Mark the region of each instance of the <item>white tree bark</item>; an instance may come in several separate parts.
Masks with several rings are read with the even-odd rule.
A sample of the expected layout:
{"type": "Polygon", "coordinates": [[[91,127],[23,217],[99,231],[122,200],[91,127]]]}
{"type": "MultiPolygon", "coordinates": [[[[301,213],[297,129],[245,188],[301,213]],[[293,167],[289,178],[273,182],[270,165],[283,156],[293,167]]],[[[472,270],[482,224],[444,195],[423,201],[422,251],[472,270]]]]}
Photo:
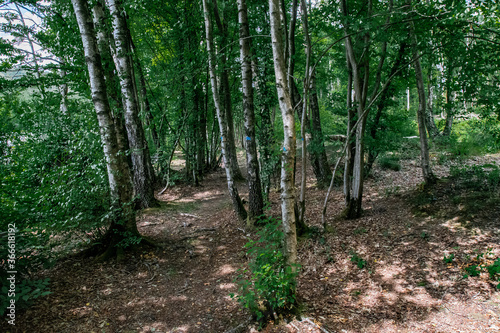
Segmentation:
{"type": "Polygon", "coordinates": [[[111,111],[106,91],[106,87],[100,55],[98,51],[96,39],[92,21],[87,4],[85,0],[72,0],[73,7],[75,12],[82,40],[89,74],[92,98],[97,116],[106,164],[112,205],[121,211],[121,216],[119,225],[114,221],[110,229],[130,232],[134,234],[138,234],[135,218],[135,213],[130,203],[133,198],[133,188],[131,180],[130,171],[124,153],[119,151],[117,143],[116,134],[111,115],[111,111]]]}
{"type": "Polygon", "coordinates": [[[113,36],[116,49],[116,53],[114,59],[120,82],[122,95],[124,99],[125,117],[125,122],[132,159],[134,183],[135,190],[138,197],[137,202],[140,208],[145,208],[157,205],[157,202],[154,196],[154,177],[149,150],[145,137],[143,127],[138,115],[139,110],[136,91],[134,83],[133,68],[133,64],[131,63],[129,38],[127,23],[125,18],[120,0],[105,0],[112,16],[113,36]]]}
{"type": "Polygon", "coordinates": [[[203,4],[206,38],[206,42],[208,55],[210,76],[214,105],[216,110],[221,136],[221,147],[226,173],[229,193],[233,203],[233,206],[240,219],[245,220],[247,217],[247,213],[241,201],[237,188],[234,183],[234,178],[230,160],[226,153],[227,141],[227,126],[225,116],[221,104],[220,96],[218,90],[218,86],[215,67],[216,60],[215,59],[215,52],[213,43],[212,24],[210,19],[207,0],[202,0],[203,4]]]}
{"type": "Polygon", "coordinates": [[[240,52],[242,76],[243,100],[243,104],[245,119],[244,125],[245,129],[245,144],[247,160],[247,180],[249,191],[249,220],[255,219],[263,214],[263,201],[260,177],[260,172],[257,155],[257,149],[255,127],[255,121],[252,79],[253,79],[252,70],[250,48],[250,36],[246,0],[238,0],[238,6],[240,30],[240,52]]]}
{"type": "Polygon", "coordinates": [[[279,0],[269,0],[272,45],[274,64],[276,82],[279,104],[283,120],[284,138],[282,152],[281,184],[282,214],[282,222],[285,235],[285,253],[288,265],[294,265],[297,261],[297,243],[296,228],[295,205],[295,187],[293,181],[294,159],[296,151],[296,138],[294,112],[289,89],[283,49],[282,30],[282,26],[280,16],[280,11],[279,0]]]}

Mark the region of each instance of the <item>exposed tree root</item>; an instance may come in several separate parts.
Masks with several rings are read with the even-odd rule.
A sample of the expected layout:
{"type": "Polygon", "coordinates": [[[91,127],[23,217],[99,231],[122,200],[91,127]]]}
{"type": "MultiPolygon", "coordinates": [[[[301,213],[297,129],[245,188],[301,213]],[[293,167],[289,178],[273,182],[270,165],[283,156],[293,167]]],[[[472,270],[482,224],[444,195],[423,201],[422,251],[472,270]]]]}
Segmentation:
{"type": "Polygon", "coordinates": [[[116,257],[117,262],[124,262],[127,253],[137,253],[147,249],[162,247],[148,237],[138,235],[142,238],[139,243],[124,247],[118,245],[124,238],[116,235],[112,236],[109,231],[99,240],[99,241],[93,244],[88,248],[69,257],[78,258],[95,257],[95,261],[99,263],[106,262],[116,257]]]}

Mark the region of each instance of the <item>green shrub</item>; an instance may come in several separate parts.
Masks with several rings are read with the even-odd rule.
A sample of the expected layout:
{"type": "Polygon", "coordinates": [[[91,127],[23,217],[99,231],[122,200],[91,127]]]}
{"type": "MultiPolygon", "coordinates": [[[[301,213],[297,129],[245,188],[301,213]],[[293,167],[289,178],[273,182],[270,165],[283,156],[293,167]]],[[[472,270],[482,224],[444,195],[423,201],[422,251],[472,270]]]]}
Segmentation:
{"type": "MultiPolygon", "coordinates": [[[[49,279],[39,280],[32,280],[22,279],[20,283],[18,282],[16,283],[15,292],[15,296],[11,298],[15,300],[15,308],[19,310],[20,309],[24,309],[31,305],[34,300],[42,296],[45,296],[52,293],[48,289],[49,283],[49,279]]],[[[9,297],[9,289],[7,285],[3,285],[0,291],[0,316],[2,316],[7,312],[7,308],[10,304],[11,297],[9,297]]],[[[6,281],[6,277],[2,276],[2,281],[6,281]]]]}
{"type": "Polygon", "coordinates": [[[231,294],[232,297],[236,297],[244,307],[249,309],[255,319],[262,321],[269,319],[275,319],[274,314],[286,314],[296,309],[297,302],[295,297],[296,279],[298,273],[299,267],[290,267],[286,264],[286,260],[282,248],[284,234],[280,229],[281,222],[273,218],[268,218],[264,227],[258,232],[259,238],[257,241],[250,240],[245,246],[247,250],[247,254],[250,258],[249,266],[240,270],[240,274],[236,279],[239,288],[237,296],[231,294]]]}
{"type": "Polygon", "coordinates": [[[445,263],[452,263],[455,257],[455,255],[454,254],[450,254],[448,257],[445,255],[444,254],[443,261],[445,263]]]}
{"type": "Polygon", "coordinates": [[[500,122],[495,118],[488,115],[480,119],[474,119],[458,121],[454,124],[453,131],[449,137],[438,137],[435,142],[437,146],[446,151],[446,155],[440,156],[441,163],[446,159],[461,158],[488,153],[494,153],[500,151],[500,122]]]}
{"type": "Polygon", "coordinates": [[[450,167],[450,176],[455,179],[458,185],[478,191],[496,192],[500,184],[500,168],[494,164],[486,164],[482,165],[477,165],[461,167],[450,167]]]}
{"type": "Polygon", "coordinates": [[[366,265],[367,264],[366,260],[362,259],[356,252],[351,252],[351,257],[350,261],[356,265],[359,269],[363,269],[366,265]]]}
{"type": "Polygon", "coordinates": [[[383,169],[387,169],[395,171],[400,171],[401,169],[401,165],[398,158],[397,158],[393,156],[384,156],[379,158],[378,162],[379,166],[383,169]]]}

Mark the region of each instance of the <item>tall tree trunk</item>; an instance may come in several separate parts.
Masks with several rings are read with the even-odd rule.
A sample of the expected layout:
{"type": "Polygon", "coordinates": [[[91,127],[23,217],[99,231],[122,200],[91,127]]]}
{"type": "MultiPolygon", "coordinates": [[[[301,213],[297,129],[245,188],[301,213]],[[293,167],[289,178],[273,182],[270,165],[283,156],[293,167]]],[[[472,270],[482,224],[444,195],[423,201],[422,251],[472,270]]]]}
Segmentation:
{"type": "Polygon", "coordinates": [[[193,76],[193,85],[196,87],[194,91],[194,98],[193,96],[194,107],[197,112],[195,112],[196,118],[197,117],[195,134],[196,138],[196,164],[197,174],[199,178],[202,178],[206,168],[206,164],[205,162],[206,158],[207,140],[207,120],[206,109],[203,104],[203,92],[200,86],[195,85],[195,79],[193,76]]]}
{"type": "MultiPolygon", "coordinates": [[[[348,35],[347,26],[343,29],[346,36],[345,44],[347,60],[352,68],[352,82],[355,94],[356,106],[356,115],[358,120],[358,124],[355,131],[354,154],[354,159],[352,169],[352,176],[350,180],[350,194],[346,199],[347,206],[344,215],[348,218],[356,218],[361,216],[362,212],[362,200],[364,180],[364,134],[366,125],[367,113],[365,109],[369,77],[369,54],[370,37],[368,32],[359,38],[359,42],[362,43],[362,52],[358,59],[356,55],[351,37],[348,35]]],[[[347,18],[347,5],[345,0],[342,0],[342,12],[347,18]]],[[[367,0],[367,16],[371,17],[371,1],[367,0]]]]}
{"type": "Polygon", "coordinates": [[[306,57],[305,76],[303,90],[303,106],[301,120],[301,160],[302,164],[301,171],[301,181],[298,207],[297,230],[299,235],[304,234],[308,229],[308,228],[305,222],[305,214],[306,206],[305,202],[306,184],[307,156],[306,120],[306,116],[308,113],[308,106],[310,106],[309,100],[309,96],[311,73],[310,69],[311,57],[311,45],[308,27],[308,23],[307,8],[305,0],[301,0],[302,24],[303,24],[304,36],[306,47],[306,57]]]}
{"type": "MultiPolygon", "coordinates": [[[[377,104],[377,110],[372,127],[370,131],[370,135],[373,141],[377,140],[378,129],[382,115],[382,113],[391,97],[393,96],[392,81],[397,72],[400,70],[401,63],[403,59],[407,45],[406,43],[401,43],[399,48],[398,55],[393,65],[392,65],[390,74],[387,82],[382,89],[379,102],[377,104]]],[[[368,152],[368,157],[367,162],[365,168],[365,175],[368,175],[379,153],[376,149],[371,148],[368,152]]]]}
{"type": "Polygon", "coordinates": [[[227,67],[227,54],[229,43],[227,21],[223,22],[220,16],[217,3],[217,0],[213,0],[213,9],[215,21],[222,37],[222,42],[220,54],[220,61],[222,69],[221,74],[221,80],[222,100],[223,102],[227,128],[227,139],[226,152],[231,163],[231,167],[233,172],[234,180],[242,180],[243,176],[239,167],[237,157],[237,153],[235,141],[233,115],[231,95],[231,88],[229,82],[229,70],[227,67]]]}
{"type": "Polygon", "coordinates": [[[240,53],[242,76],[243,100],[243,106],[245,118],[244,126],[245,128],[245,144],[247,160],[247,180],[249,191],[249,221],[259,218],[263,213],[263,201],[260,177],[260,171],[258,162],[256,141],[254,108],[252,79],[252,70],[250,48],[250,37],[247,9],[246,0],[238,0],[238,6],[240,30],[239,29],[240,39],[240,53]]]}
{"type": "Polygon", "coordinates": [[[266,54],[266,50],[261,54],[257,54],[252,60],[253,72],[255,76],[255,82],[257,93],[258,94],[256,100],[259,106],[260,124],[260,131],[257,132],[259,141],[260,165],[262,186],[264,191],[264,200],[268,199],[271,183],[271,177],[274,173],[278,165],[275,160],[273,152],[276,143],[274,137],[272,120],[271,119],[271,107],[274,103],[274,95],[268,84],[267,86],[268,70],[269,66],[267,66],[266,61],[262,61],[262,70],[259,70],[259,64],[257,63],[257,59],[265,59],[268,54],[266,54]]]}
{"type": "MultiPolygon", "coordinates": [[[[308,145],[311,163],[317,182],[320,187],[327,186],[330,180],[331,175],[325,148],[321,124],[319,105],[316,86],[316,71],[314,67],[310,70],[306,70],[306,76],[308,76],[307,84],[309,85],[308,89],[309,95],[309,106],[312,122],[312,126],[309,126],[309,120],[307,120],[307,113],[300,118],[305,119],[306,130],[308,129],[311,135],[311,141],[308,145]]],[[[301,0],[302,22],[305,38],[305,43],[306,53],[310,58],[309,63],[311,63],[312,57],[312,46],[310,38],[307,32],[308,30],[308,26],[307,7],[305,1],[301,0]]]]}
{"type": "Polygon", "coordinates": [[[135,48],[132,42],[132,51],[134,52],[136,59],[136,64],[138,71],[140,90],[141,97],[142,101],[142,110],[151,134],[151,137],[156,148],[159,149],[160,147],[160,141],[157,130],[153,114],[152,114],[150,102],[147,93],[146,82],[142,66],[139,60],[139,57],[135,48]]]}
{"type": "Polygon", "coordinates": [[[311,145],[310,147],[311,155],[310,155],[314,173],[316,177],[319,186],[327,186],[330,180],[331,173],[324,143],[324,138],[322,130],[319,105],[316,84],[316,73],[315,71],[311,73],[310,84],[310,104],[312,128],[311,131],[311,145]]]}
{"type": "MultiPolygon", "coordinates": [[[[94,25],[96,32],[98,48],[103,66],[104,76],[107,83],[107,93],[109,98],[111,98],[113,106],[111,107],[114,126],[115,128],[119,150],[126,152],[130,149],[125,126],[123,109],[125,104],[121,95],[120,90],[119,81],[115,73],[114,58],[116,55],[115,49],[111,41],[111,37],[108,32],[108,28],[106,25],[104,10],[104,1],[100,0],[96,1],[92,9],[94,25]]],[[[132,161],[129,155],[126,160],[132,169],[132,161]]]]}
{"type": "Polygon", "coordinates": [[[232,200],[234,209],[240,219],[245,220],[247,217],[247,213],[241,201],[237,188],[234,183],[233,169],[231,167],[231,162],[226,154],[227,142],[227,128],[225,115],[222,109],[220,98],[218,91],[218,87],[216,75],[215,62],[216,62],[212,31],[212,24],[210,19],[207,0],[202,0],[203,6],[205,26],[206,36],[206,43],[208,55],[210,76],[211,82],[214,105],[216,110],[221,134],[221,148],[224,161],[227,179],[229,193],[232,200]]]}
{"type": "MultiPolygon", "coordinates": [[[[419,54],[417,46],[417,39],[414,28],[414,23],[410,21],[410,34],[412,45],[414,65],[419,101],[417,116],[421,150],[421,166],[425,183],[429,185],[436,182],[436,178],[433,173],[430,164],[427,136],[425,124],[425,110],[426,104],[425,89],[419,54]]],[[[411,0],[406,1],[411,7],[411,0]]]]}
{"type": "Polygon", "coordinates": [[[348,81],[347,87],[346,106],[348,114],[347,125],[346,148],[346,155],[344,167],[343,192],[346,206],[348,205],[351,194],[351,181],[353,173],[354,155],[354,147],[353,143],[351,139],[351,133],[353,128],[355,124],[355,111],[353,108],[352,85],[353,83],[352,72],[352,67],[347,59],[348,81]]]}
{"type": "Polygon", "coordinates": [[[98,120],[102,144],[106,162],[112,207],[116,215],[112,221],[108,232],[106,256],[115,251],[122,251],[117,246],[124,239],[131,236],[135,238],[139,236],[135,219],[135,213],[131,203],[133,199],[133,188],[129,168],[124,153],[118,149],[116,134],[111,115],[103,69],[90,13],[85,0],[71,0],[75,12],[84,48],[85,57],[89,74],[92,97],[98,120]]]}
{"type": "Polygon", "coordinates": [[[425,114],[426,124],[426,128],[430,137],[433,138],[437,137],[439,135],[439,131],[436,125],[434,120],[433,109],[433,88],[431,83],[432,79],[432,63],[429,67],[427,75],[427,106],[425,114]]]}
{"type": "Polygon", "coordinates": [[[295,188],[293,170],[293,166],[296,149],[296,138],[294,112],[289,90],[283,50],[282,31],[282,27],[280,17],[279,0],[269,0],[271,31],[271,35],[273,54],[277,93],[283,121],[284,137],[282,152],[281,182],[282,216],[282,223],[285,236],[285,254],[287,262],[294,269],[294,265],[297,261],[297,243],[296,226],[295,203],[295,188]]]}
{"type": "Polygon", "coordinates": [[[451,82],[453,74],[453,67],[449,65],[447,69],[446,88],[446,104],[445,102],[446,117],[445,126],[442,133],[443,136],[450,136],[452,130],[452,126],[454,118],[454,100],[453,91],[451,87],[451,82]]]}
{"type": "Polygon", "coordinates": [[[157,207],[158,203],[154,196],[154,178],[149,149],[145,137],[143,127],[138,115],[139,111],[134,86],[133,68],[130,59],[130,44],[128,38],[128,29],[126,20],[123,14],[123,10],[120,0],[105,0],[108,6],[113,20],[113,37],[116,48],[116,61],[115,65],[119,76],[122,94],[125,101],[125,120],[131,153],[134,172],[133,171],[135,193],[138,198],[136,202],[139,208],[157,207]]]}

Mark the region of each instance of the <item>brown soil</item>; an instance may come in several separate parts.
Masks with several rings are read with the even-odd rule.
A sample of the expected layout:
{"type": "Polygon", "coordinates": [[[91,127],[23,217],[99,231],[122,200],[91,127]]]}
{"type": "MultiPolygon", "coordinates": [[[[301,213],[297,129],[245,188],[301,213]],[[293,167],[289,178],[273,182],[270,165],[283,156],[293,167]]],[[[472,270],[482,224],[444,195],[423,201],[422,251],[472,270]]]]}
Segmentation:
{"type": "MultiPolygon", "coordinates": [[[[335,218],[344,207],[340,188],[335,190],[328,206],[328,222],[334,231],[301,240],[299,244],[299,259],[302,267],[298,283],[298,293],[304,307],[303,320],[266,326],[264,332],[500,332],[500,295],[486,273],[476,277],[463,278],[465,268],[480,253],[492,248],[492,257],[478,259],[477,264],[500,256],[499,202],[472,214],[459,204],[453,204],[453,199],[461,195],[451,182],[443,182],[426,192],[416,186],[422,182],[417,163],[407,160],[399,172],[376,170],[366,184],[364,204],[365,214],[361,219],[346,221],[335,218]],[[361,270],[351,260],[354,253],[367,263],[361,270]],[[453,263],[445,263],[442,256],[454,253],[453,263]]],[[[139,231],[157,242],[162,247],[143,254],[129,255],[123,265],[112,262],[97,264],[91,259],[69,259],[40,274],[51,279],[51,295],[39,300],[29,309],[17,315],[16,326],[0,326],[0,332],[127,332],[223,332],[238,327],[240,332],[256,331],[252,325],[247,323],[249,316],[229,294],[237,291],[233,280],[247,259],[242,248],[253,232],[247,230],[244,223],[238,221],[231,208],[224,172],[220,170],[204,178],[201,187],[175,186],[158,198],[163,202],[160,208],[142,211],[138,218],[139,231]]],[[[326,190],[315,188],[313,179],[309,179],[306,216],[308,224],[321,228],[321,210],[326,190]]],[[[279,216],[279,192],[271,195],[272,213],[279,216]]],[[[448,167],[436,166],[439,177],[447,176],[448,167]]]]}

